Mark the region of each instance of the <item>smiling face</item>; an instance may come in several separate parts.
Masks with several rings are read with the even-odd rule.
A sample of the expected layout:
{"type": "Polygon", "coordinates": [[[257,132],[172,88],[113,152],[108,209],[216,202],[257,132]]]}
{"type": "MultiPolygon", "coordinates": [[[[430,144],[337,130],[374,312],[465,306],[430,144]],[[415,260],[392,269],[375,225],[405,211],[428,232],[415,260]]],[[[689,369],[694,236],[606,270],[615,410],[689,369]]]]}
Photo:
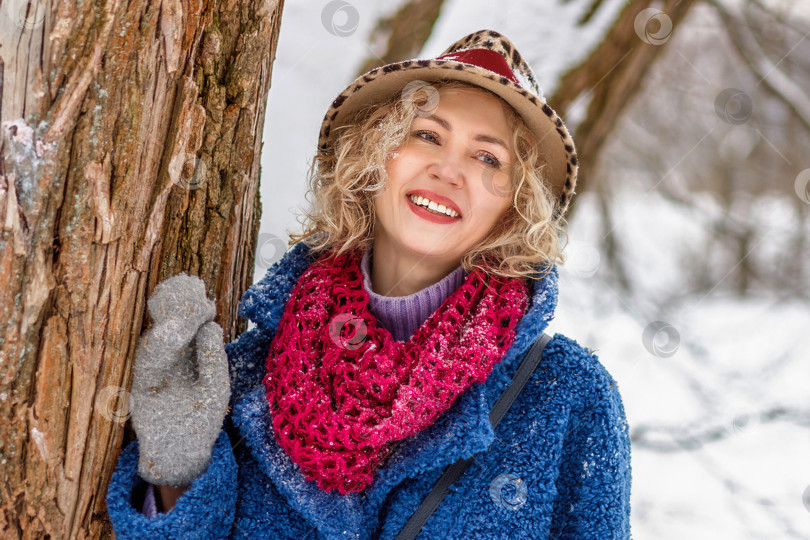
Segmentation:
{"type": "Polygon", "coordinates": [[[504,104],[496,97],[482,90],[465,88],[440,88],[438,105],[431,116],[421,115],[414,117],[407,139],[386,164],[388,179],[386,187],[375,199],[375,254],[379,245],[414,264],[431,263],[448,270],[456,267],[465,253],[484,239],[503,216],[512,203],[511,170],[514,161],[511,135],[504,104]],[[410,196],[414,193],[452,210],[455,216],[436,215],[412,201],[410,196]]]}

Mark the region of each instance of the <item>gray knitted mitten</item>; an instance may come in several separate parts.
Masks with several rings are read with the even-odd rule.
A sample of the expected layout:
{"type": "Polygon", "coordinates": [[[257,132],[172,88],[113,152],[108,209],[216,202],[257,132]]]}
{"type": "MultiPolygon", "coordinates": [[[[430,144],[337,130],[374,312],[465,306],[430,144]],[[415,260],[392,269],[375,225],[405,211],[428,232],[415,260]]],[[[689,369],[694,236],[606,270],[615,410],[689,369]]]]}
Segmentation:
{"type": "Polygon", "coordinates": [[[152,484],[186,486],[207,469],[214,444],[220,432],[230,397],[228,365],[221,327],[213,320],[216,314],[215,304],[207,298],[204,283],[200,278],[182,273],[159,283],[146,303],[154,325],[143,334],[137,343],[132,389],[132,423],[139,442],[139,475],[152,484]]]}

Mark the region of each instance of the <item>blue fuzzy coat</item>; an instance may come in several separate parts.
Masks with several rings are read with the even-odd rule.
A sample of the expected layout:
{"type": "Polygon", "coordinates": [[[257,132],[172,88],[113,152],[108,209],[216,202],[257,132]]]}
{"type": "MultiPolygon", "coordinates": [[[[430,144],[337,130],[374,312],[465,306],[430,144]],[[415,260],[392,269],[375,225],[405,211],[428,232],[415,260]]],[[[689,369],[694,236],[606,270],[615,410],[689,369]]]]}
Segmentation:
{"type": "Polygon", "coordinates": [[[243,295],[238,312],[257,325],[226,346],[231,375],[231,412],[217,441],[209,467],[180,498],[172,511],[148,520],[133,506],[134,492],[143,482],[137,474],[138,444],[134,441],[121,452],[105,498],[116,536],[119,540],[152,538],[393,539],[449,464],[478,454],[424,526],[419,539],[522,538],[629,539],[631,469],[629,434],[622,401],[615,381],[593,354],[559,333],[547,345],[540,365],[495,431],[489,422],[489,413],[527,351],[552,319],[557,300],[557,269],[535,283],[530,308],[518,324],[514,342],[484,383],[473,383],[434,424],[405,441],[392,454],[363,493],[324,492],[307,480],[275,440],[262,379],[269,347],[294,284],[313,259],[304,242],[297,244],[243,295]]]}

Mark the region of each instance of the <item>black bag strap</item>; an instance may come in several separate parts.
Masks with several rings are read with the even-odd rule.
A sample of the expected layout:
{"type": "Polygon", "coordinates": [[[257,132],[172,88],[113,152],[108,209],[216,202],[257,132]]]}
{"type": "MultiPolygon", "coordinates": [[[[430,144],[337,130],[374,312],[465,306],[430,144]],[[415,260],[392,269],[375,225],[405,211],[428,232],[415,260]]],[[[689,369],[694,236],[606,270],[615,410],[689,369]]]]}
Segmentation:
{"type": "MultiPolygon", "coordinates": [[[[415,539],[430,516],[442,501],[451,485],[461,477],[476,455],[469,458],[460,460],[448,467],[397,536],[395,540],[411,540],[415,539]]],[[[503,392],[494,405],[490,415],[490,421],[494,429],[509,410],[540,362],[544,348],[551,338],[545,331],[535,342],[529,350],[519,366],[510,384],[503,392]]]]}

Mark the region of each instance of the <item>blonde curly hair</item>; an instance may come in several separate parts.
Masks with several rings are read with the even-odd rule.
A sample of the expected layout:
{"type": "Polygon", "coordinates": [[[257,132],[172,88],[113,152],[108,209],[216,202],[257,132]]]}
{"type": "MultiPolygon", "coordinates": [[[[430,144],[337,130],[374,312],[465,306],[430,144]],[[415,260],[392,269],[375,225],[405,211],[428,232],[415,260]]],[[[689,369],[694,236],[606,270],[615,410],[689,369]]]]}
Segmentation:
{"type": "MultiPolygon", "coordinates": [[[[431,93],[422,91],[408,96],[397,94],[386,102],[369,106],[358,113],[351,124],[339,127],[333,152],[317,152],[309,169],[307,201],[312,194],[311,210],[304,209],[303,233],[290,235],[290,247],[303,240],[315,255],[329,251],[336,256],[355,249],[367,250],[373,246],[375,217],[374,198],[384,187],[387,179],[385,165],[392,153],[407,141],[414,116],[430,105],[431,93]]],[[[515,152],[511,174],[512,203],[504,215],[481,242],[463,255],[461,264],[468,273],[477,268],[484,272],[510,278],[540,279],[550,271],[552,265],[564,263],[560,239],[565,233],[565,219],[555,213],[555,199],[543,178],[544,165],[535,137],[512,107],[495,94],[477,86],[455,81],[439,81],[429,85],[437,91],[452,88],[471,88],[495,96],[502,103],[513,138],[515,152]]]]}

